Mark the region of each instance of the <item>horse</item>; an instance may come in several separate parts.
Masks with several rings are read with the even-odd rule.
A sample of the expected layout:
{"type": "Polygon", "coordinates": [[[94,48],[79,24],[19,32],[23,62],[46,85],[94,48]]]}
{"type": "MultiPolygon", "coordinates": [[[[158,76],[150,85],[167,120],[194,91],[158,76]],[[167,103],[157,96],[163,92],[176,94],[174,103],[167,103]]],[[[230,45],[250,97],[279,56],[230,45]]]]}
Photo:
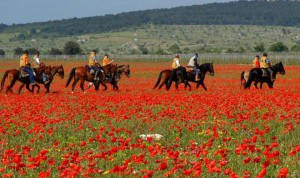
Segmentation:
{"type": "MultiPolygon", "coordinates": [[[[102,68],[104,72],[105,78],[104,83],[110,83],[113,87],[114,90],[118,90],[119,88],[117,84],[117,83],[119,76],[117,72],[118,67],[117,64],[113,64],[111,63],[109,64],[102,67],[102,68]]],[[[101,82],[101,85],[105,87],[104,91],[105,89],[106,91],[106,85],[104,86],[101,82]]]]}
{"type": "Polygon", "coordinates": [[[91,82],[94,84],[95,88],[95,90],[98,90],[100,84],[104,86],[104,90],[108,89],[105,83],[104,84],[105,76],[104,72],[99,72],[98,75],[98,80],[94,80],[94,76],[89,72],[86,66],[78,66],[80,67],[75,67],[71,69],[67,82],[65,87],[68,87],[73,78],[74,80],[74,81],[72,85],[72,94],[74,91],[74,89],[78,81],[80,81],[80,86],[81,90],[85,93],[84,86],[84,82],[86,81],[91,82]]]}
{"type": "Polygon", "coordinates": [[[196,81],[195,80],[195,75],[196,75],[194,71],[192,70],[188,71],[187,73],[188,81],[196,83],[196,88],[199,89],[197,88],[201,85],[206,92],[207,90],[207,89],[204,83],[204,81],[206,73],[208,73],[212,76],[214,76],[214,70],[213,63],[204,63],[196,67],[200,70],[199,76],[200,80],[196,81]]]}
{"type": "Polygon", "coordinates": [[[173,70],[169,69],[166,69],[160,72],[158,79],[153,89],[156,89],[158,85],[160,90],[164,84],[165,86],[166,84],[166,90],[169,90],[171,86],[172,82],[175,82],[175,86],[177,90],[180,83],[184,83],[186,89],[186,86],[189,86],[191,90],[191,88],[190,84],[188,82],[187,77],[187,73],[185,68],[181,66],[174,71],[175,72],[175,76],[174,74],[173,77],[170,81],[170,78],[172,74],[173,70]]]}
{"type": "MultiPolygon", "coordinates": [[[[129,65],[120,65],[119,67],[118,65],[115,73],[115,79],[110,81],[109,80],[105,80],[105,83],[109,83],[113,85],[113,87],[116,86],[114,89],[118,89],[117,83],[121,78],[123,74],[127,77],[129,78],[130,76],[130,69],[129,65]]],[[[91,81],[88,85],[88,90],[93,84],[91,81]]]]}
{"type": "MultiPolygon", "coordinates": [[[[196,88],[197,88],[201,85],[206,91],[207,89],[204,83],[205,76],[208,71],[210,74],[210,75],[214,76],[214,72],[213,63],[204,63],[197,67],[200,71],[200,79],[199,81],[195,81],[195,75],[194,71],[188,71],[187,74],[187,80],[193,82],[197,83],[196,88]]],[[[158,89],[160,89],[165,85],[167,86],[168,81],[170,77],[172,70],[164,70],[160,72],[158,79],[153,89],[156,89],[158,86],[158,89]]],[[[185,89],[187,87],[188,85],[185,85],[185,89]]]]}
{"type": "MultiPolygon", "coordinates": [[[[57,75],[62,79],[64,79],[64,69],[62,65],[58,65],[60,66],[52,66],[50,71],[50,75],[48,77],[48,83],[44,83],[42,78],[37,79],[36,82],[42,84],[43,84],[47,91],[45,92],[48,93],[49,93],[50,87],[51,84],[55,75],[57,75]]],[[[36,86],[32,86],[32,90],[34,91],[34,87],[36,86]]],[[[39,88],[38,89],[39,91],[39,88]]]]}
{"type": "MultiPolygon", "coordinates": [[[[4,90],[3,89],[6,78],[7,78],[10,80],[9,84],[6,89],[6,95],[9,91],[13,93],[12,89],[16,81],[20,81],[22,83],[20,87],[19,88],[18,93],[20,94],[21,91],[24,86],[25,85],[26,85],[26,89],[31,92],[35,92],[33,90],[29,88],[30,82],[29,76],[27,75],[22,74],[22,71],[15,69],[12,69],[5,71],[1,83],[1,87],[0,91],[4,90]]],[[[34,78],[36,81],[41,80],[42,80],[42,75],[43,71],[46,75],[50,75],[51,66],[42,66],[42,67],[36,68],[34,70],[36,74],[34,78]]],[[[40,87],[38,84],[36,84],[32,86],[34,86],[38,87],[38,92],[40,87]]]]}
{"type": "MultiPolygon", "coordinates": [[[[262,85],[263,83],[267,83],[269,88],[273,88],[273,85],[274,81],[272,81],[270,75],[266,76],[263,76],[263,69],[259,68],[254,68],[249,71],[249,77],[247,81],[244,85],[245,90],[246,89],[249,88],[250,90],[251,83],[254,82],[255,87],[258,88],[257,85],[258,82],[260,82],[260,89],[262,89],[262,85]]],[[[273,71],[274,77],[275,79],[278,72],[283,75],[285,75],[285,70],[283,65],[282,62],[280,62],[276,64],[275,65],[270,67],[273,71]]],[[[241,75],[241,84],[243,79],[241,75]]],[[[243,71],[242,74],[243,76],[243,71]]]]}

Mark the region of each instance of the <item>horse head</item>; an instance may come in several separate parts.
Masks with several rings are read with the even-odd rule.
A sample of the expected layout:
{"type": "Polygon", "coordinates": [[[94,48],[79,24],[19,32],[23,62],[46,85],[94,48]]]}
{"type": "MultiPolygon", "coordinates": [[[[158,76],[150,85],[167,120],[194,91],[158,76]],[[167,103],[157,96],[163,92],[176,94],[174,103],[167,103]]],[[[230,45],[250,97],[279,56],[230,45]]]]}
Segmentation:
{"type": "Polygon", "coordinates": [[[56,69],[56,73],[59,74],[57,75],[61,77],[62,80],[64,77],[64,69],[62,65],[58,66],[56,69]]]}
{"type": "Polygon", "coordinates": [[[130,69],[129,65],[122,65],[117,67],[118,69],[118,71],[117,74],[118,72],[120,76],[123,72],[127,77],[130,77],[130,69]]]}
{"type": "Polygon", "coordinates": [[[213,63],[209,63],[209,72],[211,76],[214,76],[214,70],[213,63]]]}
{"type": "Polygon", "coordinates": [[[285,70],[283,65],[282,62],[279,63],[275,65],[279,65],[277,66],[278,68],[278,72],[279,70],[280,74],[285,75],[285,70]]]}

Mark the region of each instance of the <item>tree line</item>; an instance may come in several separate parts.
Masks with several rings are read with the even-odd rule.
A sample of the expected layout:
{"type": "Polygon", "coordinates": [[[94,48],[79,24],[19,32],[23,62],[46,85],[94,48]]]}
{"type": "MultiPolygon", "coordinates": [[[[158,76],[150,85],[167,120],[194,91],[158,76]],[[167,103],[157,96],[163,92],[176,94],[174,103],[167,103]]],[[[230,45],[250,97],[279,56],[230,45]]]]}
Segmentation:
{"type": "Polygon", "coordinates": [[[40,35],[45,38],[56,36],[67,36],[114,31],[122,31],[122,30],[147,24],[164,25],[258,25],[293,26],[300,26],[300,1],[280,1],[272,2],[259,0],[253,1],[242,1],[223,3],[212,3],[208,4],[179,7],[166,9],[158,9],[138,11],[117,14],[82,18],[75,18],[36,23],[22,24],[16,24],[10,25],[0,24],[0,33],[19,32],[25,32],[20,36],[15,38],[27,38],[29,33],[30,36],[40,35]]]}

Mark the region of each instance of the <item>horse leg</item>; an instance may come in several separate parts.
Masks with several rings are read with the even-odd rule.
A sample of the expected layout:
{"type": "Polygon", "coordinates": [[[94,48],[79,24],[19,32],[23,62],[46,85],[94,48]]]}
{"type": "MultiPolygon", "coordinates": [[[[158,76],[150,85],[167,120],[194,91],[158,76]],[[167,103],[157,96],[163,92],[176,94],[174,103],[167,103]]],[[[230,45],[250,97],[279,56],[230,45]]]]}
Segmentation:
{"type": "MultiPolygon", "coordinates": [[[[20,86],[18,92],[19,95],[20,93],[25,84],[25,83],[23,83],[20,86]]],[[[26,88],[31,92],[31,90],[29,89],[29,87],[27,88],[27,85],[26,88]]],[[[30,86],[28,85],[28,86],[30,86]]]]}
{"type": "MultiPolygon", "coordinates": [[[[257,89],[258,89],[258,85],[257,87],[258,81],[256,81],[255,80],[254,85],[256,88],[257,89]]],[[[261,83],[260,87],[263,87],[261,85],[263,84],[261,83]]]]}
{"type": "Polygon", "coordinates": [[[72,94],[74,91],[74,89],[76,85],[79,80],[76,78],[75,79],[72,85],[72,94]]]}
{"type": "Polygon", "coordinates": [[[273,87],[272,82],[268,83],[270,82],[267,83],[269,88],[272,89],[273,87]]]}
{"type": "Polygon", "coordinates": [[[81,80],[80,83],[80,87],[85,94],[84,87],[84,80],[81,80]]]}
{"type": "Polygon", "coordinates": [[[203,81],[201,81],[200,84],[204,89],[206,92],[207,90],[207,89],[203,81]]]}
{"type": "Polygon", "coordinates": [[[107,88],[106,84],[102,82],[101,84],[104,88],[103,91],[107,90],[107,88]]]}
{"type": "Polygon", "coordinates": [[[37,88],[37,93],[39,93],[40,87],[39,85],[36,85],[38,89],[37,88]]]}
{"type": "Polygon", "coordinates": [[[6,92],[7,95],[8,91],[11,91],[13,93],[12,89],[16,81],[14,78],[7,87],[6,92]]]}

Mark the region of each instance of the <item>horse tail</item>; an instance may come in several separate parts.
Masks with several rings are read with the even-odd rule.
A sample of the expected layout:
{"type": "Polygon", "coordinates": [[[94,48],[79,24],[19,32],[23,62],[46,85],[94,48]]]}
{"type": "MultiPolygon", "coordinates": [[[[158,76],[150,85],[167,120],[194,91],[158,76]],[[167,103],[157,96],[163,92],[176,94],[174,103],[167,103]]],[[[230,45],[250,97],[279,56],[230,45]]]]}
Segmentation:
{"type": "Polygon", "coordinates": [[[159,84],[160,84],[163,72],[164,71],[161,71],[158,78],[156,83],[154,87],[152,88],[155,89],[156,89],[159,84]]]}
{"type": "Polygon", "coordinates": [[[245,71],[244,70],[241,74],[240,80],[241,84],[240,82],[240,89],[243,84],[244,76],[245,71]]]}
{"type": "Polygon", "coordinates": [[[75,72],[76,68],[73,68],[70,73],[69,76],[68,80],[66,84],[66,86],[67,88],[70,83],[73,77],[74,79],[75,77],[75,72]]]}
{"type": "Polygon", "coordinates": [[[5,81],[8,75],[9,71],[8,70],[4,73],[1,83],[1,87],[0,91],[2,91],[4,86],[5,81]]]}

